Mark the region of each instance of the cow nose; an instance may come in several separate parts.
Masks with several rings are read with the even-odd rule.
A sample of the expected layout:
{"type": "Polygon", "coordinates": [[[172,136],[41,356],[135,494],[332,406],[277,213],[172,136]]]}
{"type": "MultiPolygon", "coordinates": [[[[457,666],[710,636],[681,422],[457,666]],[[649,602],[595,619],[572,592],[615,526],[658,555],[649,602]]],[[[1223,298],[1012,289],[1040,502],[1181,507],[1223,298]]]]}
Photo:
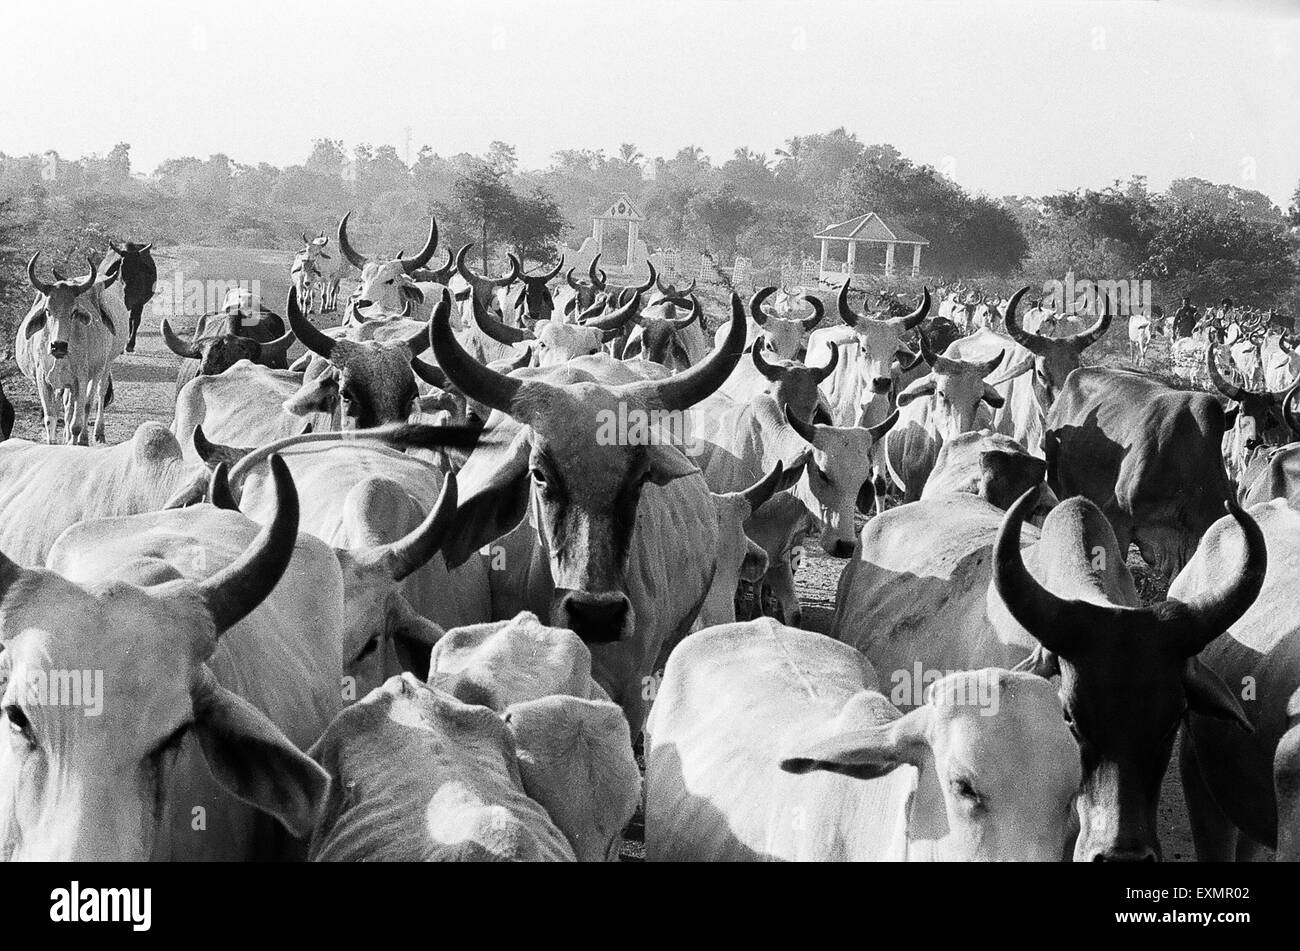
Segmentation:
{"type": "Polygon", "coordinates": [[[843,539],[838,539],[833,542],[828,549],[828,553],[833,557],[840,558],[849,558],[853,553],[854,547],[853,543],[843,539]]]}
{"type": "Polygon", "coordinates": [[[1097,862],[1158,862],[1158,856],[1153,846],[1141,843],[1132,843],[1124,845],[1117,845],[1101,850],[1093,856],[1092,861],[1097,862]]]}
{"type": "Polygon", "coordinates": [[[872,379],[872,388],[875,393],[883,393],[888,391],[892,382],[891,378],[885,377],[880,377],[872,379]]]}
{"type": "Polygon", "coordinates": [[[594,592],[574,591],[564,595],[559,604],[559,623],[572,631],[585,643],[606,643],[620,640],[625,636],[631,611],[631,605],[627,596],[619,592],[594,592]]]}
{"type": "Polygon", "coordinates": [[[356,307],[361,308],[367,308],[373,305],[373,301],[363,298],[361,298],[356,301],[356,307]]]}
{"type": "Polygon", "coordinates": [[[55,341],[50,343],[49,348],[51,355],[57,358],[67,357],[68,349],[68,343],[64,341],[55,341]]]}

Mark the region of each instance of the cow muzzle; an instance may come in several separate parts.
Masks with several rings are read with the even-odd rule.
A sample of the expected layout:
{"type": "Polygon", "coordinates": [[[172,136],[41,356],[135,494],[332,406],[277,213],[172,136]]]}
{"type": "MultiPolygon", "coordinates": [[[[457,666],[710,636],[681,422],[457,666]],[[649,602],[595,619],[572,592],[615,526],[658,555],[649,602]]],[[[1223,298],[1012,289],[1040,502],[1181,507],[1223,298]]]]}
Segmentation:
{"type": "Polygon", "coordinates": [[[632,605],[627,596],[620,592],[557,591],[552,609],[553,623],[573,631],[585,644],[608,643],[623,640],[631,634],[632,605]]]}
{"type": "Polygon", "coordinates": [[[892,381],[891,377],[878,377],[872,379],[871,384],[872,391],[877,394],[883,394],[889,391],[892,381]]]}
{"type": "Polygon", "coordinates": [[[68,343],[65,341],[52,341],[49,345],[49,349],[50,355],[56,359],[65,359],[68,355],[68,343]]]}

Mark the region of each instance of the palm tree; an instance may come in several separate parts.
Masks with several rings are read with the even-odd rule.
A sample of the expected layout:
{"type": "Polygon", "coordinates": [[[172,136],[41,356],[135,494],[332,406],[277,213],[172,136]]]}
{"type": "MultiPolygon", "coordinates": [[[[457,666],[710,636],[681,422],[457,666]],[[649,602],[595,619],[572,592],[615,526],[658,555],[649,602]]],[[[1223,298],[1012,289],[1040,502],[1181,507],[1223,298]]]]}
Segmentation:
{"type": "Polygon", "coordinates": [[[636,166],[644,156],[633,143],[624,143],[620,145],[618,155],[619,159],[629,166],[636,166]]]}

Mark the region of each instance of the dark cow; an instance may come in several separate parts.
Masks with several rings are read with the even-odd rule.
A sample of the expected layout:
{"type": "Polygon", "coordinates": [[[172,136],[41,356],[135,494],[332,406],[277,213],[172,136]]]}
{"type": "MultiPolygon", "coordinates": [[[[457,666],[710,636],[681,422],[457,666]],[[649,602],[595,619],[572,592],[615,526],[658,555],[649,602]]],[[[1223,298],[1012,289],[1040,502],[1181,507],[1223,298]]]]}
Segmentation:
{"type": "Polygon", "coordinates": [[[520,279],[520,287],[511,294],[507,291],[507,306],[502,309],[508,323],[513,323],[521,327],[532,329],[538,321],[551,319],[555,311],[555,306],[553,296],[548,285],[560,272],[564,264],[564,258],[562,254],[554,269],[539,275],[521,274],[520,279]]]}
{"type": "Polygon", "coordinates": [[[1155,861],[1161,857],[1156,818],[1161,786],[1180,721],[1189,710],[1200,716],[1228,721],[1248,731],[1251,727],[1233,691],[1196,656],[1247,612],[1262,588],[1268,561],[1264,537],[1257,523],[1233,502],[1227,504],[1244,538],[1213,581],[1191,597],[1142,607],[1111,525],[1094,504],[1083,498],[1068,499],[1046,516],[1035,552],[1036,572],[1027,568],[1020,549],[1021,526],[1038,501],[1039,489],[1030,489],[1005,516],[994,547],[993,586],[1012,618],[1041,644],[1020,667],[1046,676],[1061,675],[1060,692],[1068,724],[1081,745],[1083,781],[1078,799],[1080,830],[1073,855],[1077,861],[1155,861]]]}
{"type": "Polygon", "coordinates": [[[464,304],[471,294],[481,307],[498,315],[502,313],[500,302],[496,300],[496,294],[499,289],[504,289],[519,280],[522,273],[522,264],[514,254],[507,254],[511,267],[508,273],[498,278],[490,278],[477,274],[467,265],[467,256],[474,243],[467,243],[460,248],[455,257],[456,272],[470,287],[457,293],[457,300],[464,304]]]}
{"type": "Polygon", "coordinates": [[[128,241],[123,246],[110,242],[110,248],[121,258],[118,272],[123,285],[124,299],[129,312],[129,337],[125,348],[127,352],[134,352],[137,333],[144,307],[154,295],[158,274],[156,264],[151,255],[152,242],[145,244],[128,241]]]}
{"type": "Polygon", "coordinates": [[[1211,394],[1177,390],[1137,371],[1088,367],[1071,372],[1047,416],[1044,443],[1049,485],[1060,499],[1080,494],[1094,502],[1111,521],[1122,554],[1127,552],[1130,541],[1137,544],[1144,559],[1170,579],[1182,568],[1232,493],[1220,454],[1225,426],[1223,408],[1211,394]]]}
{"type": "Polygon", "coordinates": [[[177,394],[186,383],[199,375],[217,375],[242,360],[279,370],[288,369],[287,352],[296,339],[292,331],[286,331],[283,319],[273,312],[263,309],[254,314],[245,313],[246,308],[234,304],[221,313],[203,316],[196,326],[190,341],[186,342],[175,334],[165,317],[161,325],[161,333],[166,346],[183,360],[177,374],[177,394]]]}

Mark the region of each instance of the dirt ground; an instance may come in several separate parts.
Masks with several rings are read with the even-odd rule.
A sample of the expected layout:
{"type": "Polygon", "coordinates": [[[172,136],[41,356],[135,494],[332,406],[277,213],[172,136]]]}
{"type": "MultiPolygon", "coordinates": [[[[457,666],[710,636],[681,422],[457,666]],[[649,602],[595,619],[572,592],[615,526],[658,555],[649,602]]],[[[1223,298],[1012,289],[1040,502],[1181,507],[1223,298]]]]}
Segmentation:
{"type": "MultiPolygon", "coordinates": [[[[164,345],[159,332],[159,318],[172,309],[157,299],[147,309],[139,332],[136,353],[127,354],[114,363],[115,399],[106,419],[108,442],[117,443],[128,439],[145,419],[171,423],[178,359],[164,345]]],[[[184,248],[156,254],[160,276],[176,273],[199,280],[231,274],[258,275],[265,305],[282,314],[290,257],[287,252],[184,248]]],[[[797,577],[805,628],[823,633],[829,632],[838,577],[847,562],[824,555],[812,542],[797,577]]],[[[1166,860],[1189,861],[1194,857],[1181,788],[1174,765],[1166,774],[1159,813],[1160,833],[1166,860]]],[[[20,376],[13,361],[5,361],[0,377],[17,414],[13,436],[36,440],[43,439],[40,404],[30,383],[20,376]]],[[[1145,566],[1131,558],[1130,563],[1145,597],[1161,597],[1165,587],[1145,566]]],[[[637,861],[643,855],[641,817],[639,813],[631,826],[623,854],[625,860],[637,861]]],[[[177,333],[187,333],[192,322],[181,316],[171,319],[177,333]]],[[[330,315],[321,322],[329,326],[338,319],[330,315]]],[[[350,288],[346,284],[340,296],[342,300],[350,288]]],[[[290,358],[302,351],[296,346],[290,358]]]]}

